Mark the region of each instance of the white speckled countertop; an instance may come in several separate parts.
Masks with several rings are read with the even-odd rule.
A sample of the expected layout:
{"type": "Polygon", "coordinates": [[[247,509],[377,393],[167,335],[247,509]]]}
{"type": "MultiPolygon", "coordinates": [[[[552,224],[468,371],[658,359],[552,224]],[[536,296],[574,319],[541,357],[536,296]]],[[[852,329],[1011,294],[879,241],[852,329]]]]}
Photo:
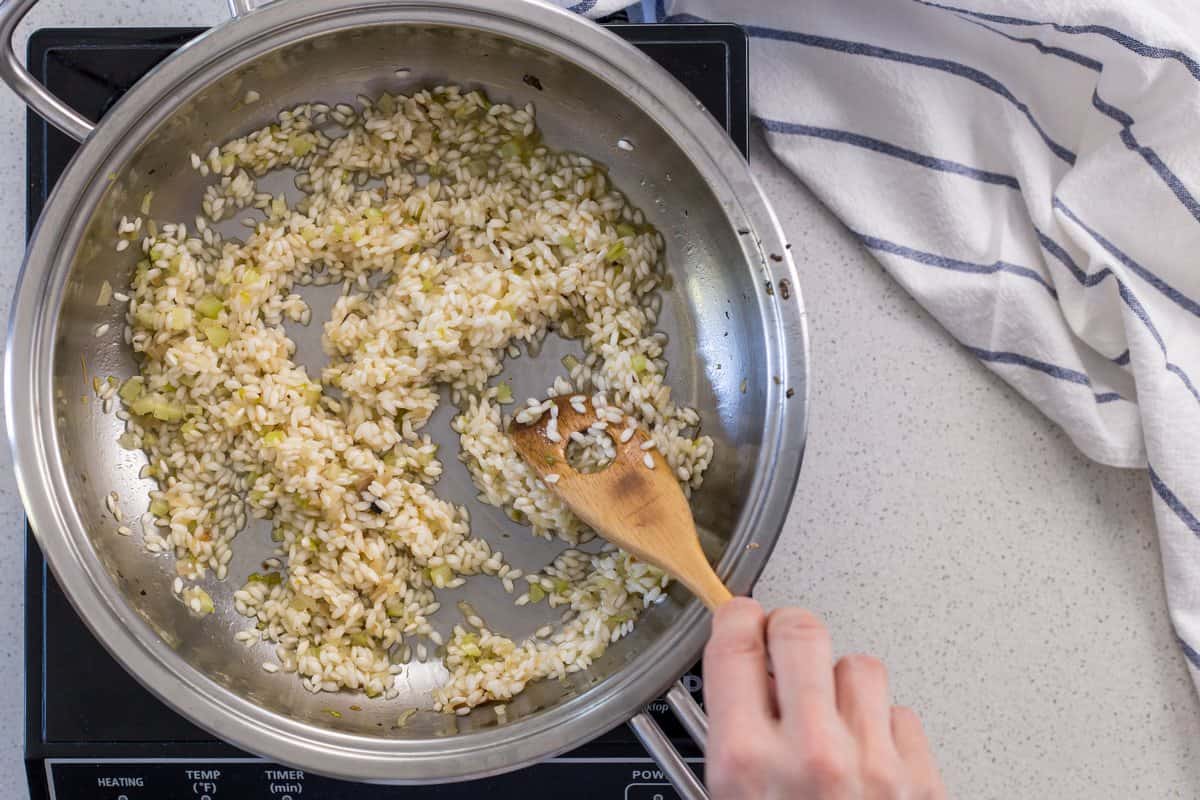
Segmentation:
{"type": "MultiPolygon", "coordinates": [[[[787,529],[757,593],[766,604],[806,604],[830,621],[839,651],[873,651],[890,664],[898,700],[922,710],[953,797],[961,798],[1193,798],[1200,789],[1200,710],[1166,615],[1146,474],[1095,466],[1080,455],[1062,433],[956,345],[755,140],[755,171],[775,205],[797,255],[811,321],[813,366],[811,433],[802,478],[787,529]]],[[[0,717],[11,721],[0,730],[0,796],[25,798],[21,751],[23,688],[21,509],[5,447],[0,477],[0,616],[0,717]]],[[[208,25],[225,18],[222,0],[144,3],[127,0],[44,0],[23,27],[19,52],[29,29],[54,26],[208,25]]],[[[0,91],[0,222],[0,238],[8,255],[0,271],[0,312],[5,319],[24,241],[25,111],[9,91],[0,91]]]]}

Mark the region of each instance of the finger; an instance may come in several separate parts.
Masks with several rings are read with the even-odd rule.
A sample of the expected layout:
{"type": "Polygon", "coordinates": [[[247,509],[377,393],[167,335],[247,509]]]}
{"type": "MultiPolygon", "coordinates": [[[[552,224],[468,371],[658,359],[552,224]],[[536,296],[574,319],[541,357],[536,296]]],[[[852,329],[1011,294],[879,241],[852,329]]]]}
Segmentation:
{"type": "Polygon", "coordinates": [[[773,721],[769,691],[765,634],[766,618],[760,605],[751,598],[734,598],[717,609],[714,617],[712,633],[704,654],[704,692],[706,709],[714,729],[736,731],[741,735],[749,735],[764,728],[773,721]]]}
{"type": "Polygon", "coordinates": [[[890,722],[893,741],[902,761],[912,777],[912,784],[916,789],[915,797],[919,800],[944,800],[946,793],[931,748],[919,716],[909,708],[895,705],[890,711],[890,722]]]}
{"type": "Polygon", "coordinates": [[[832,671],[832,644],[828,631],[819,619],[809,611],[793,608],[784,608],[772,611],[767,622],[768,650],[775,677],[777,695],[782,718],[787,721],[790,715],[806,714],[815,711],[832,716],[834,712],[835,693],[832,671]]]}
{"type": "Polygon", "coordinates": [[[840,659],[834,670],[838,711],[846,725],[863,750],[864,759],[871,760],[872,756],[894,760],[896,753],[892,740],[890,691],[886,669],[878,659],[865,655],[852,655],[840,659]]]}

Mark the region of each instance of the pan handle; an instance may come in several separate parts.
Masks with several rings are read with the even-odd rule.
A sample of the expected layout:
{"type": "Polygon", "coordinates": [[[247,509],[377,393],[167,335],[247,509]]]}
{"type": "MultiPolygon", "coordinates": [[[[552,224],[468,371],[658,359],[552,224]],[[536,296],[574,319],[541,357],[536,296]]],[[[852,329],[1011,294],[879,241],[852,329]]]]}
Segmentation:
{"type": "Polygon", "coordinates": [[[0,7],[0,78],[31,108],[41,117],[77,141],[84,141],[96,127],[91,122],[41,85],[21,62],[13,46],[15,29],[38,0],[5,0],[0,7]]]}
{"type": "MultiPolygon", "coordinates": [[[[643,712],[632,717],[628,724],[648,753],[657,763],[683,800],[709,800],[708,792],[684,759],[649,713],[643,712]]],[[[665,699],[688,733],[698,744],[702,753],[706,750],[708,726],[707,717],[681,682],[677,681],[668,692],[665,699]]]]}

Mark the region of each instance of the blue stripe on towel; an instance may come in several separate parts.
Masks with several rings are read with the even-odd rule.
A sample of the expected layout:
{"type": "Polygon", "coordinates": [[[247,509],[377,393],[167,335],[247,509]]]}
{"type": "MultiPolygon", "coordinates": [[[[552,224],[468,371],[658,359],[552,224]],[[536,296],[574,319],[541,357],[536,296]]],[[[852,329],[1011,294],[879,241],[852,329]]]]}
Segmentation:
{"type": "Polygon", "coordinates": [[[1163,355],[1165,369],[1178,377],[1196,401],[1200,404],[1200,393],[1184,370],[1170,361],[1165,341],[1151,320],[1147,311],[1123,282],[1118,282],[1119,291],[1122,299],[1134,314],[1140,319],[1157,343],[1163,355]]]}
{"type": "Polygon", "coordinates": [[[1057,291],[1039,274],[1030,268],[999,260],[989,264],[976,263],[918,250],[883,239],[852,230],[851,232],[869,249],[890,253],[918,263],[959,272],[979,274],[991,274],[1002,272],[1012,274],[1035,281],[1044,288],[1052,297],[1057,298],[1057,291]]]}
{"type": "Polygon", "coordinates": [[[1035,226],[1033,227],[1043,248],[1052,254],[1069,270],[1079,283],[1086,287],[1092,287],[1100,282],[1113,273],[1107,267],[1091,274],[1086,273],[1074,260],[1065,249],[1035,226]]]}
{"type": "Polygon", "coordinates": [[[1057,56],[1097,72],[1102,71],[1103,66],[1102,62],[1085,55],[1069,49],[1051,45],[1047,45],[1038,39],[1030,37],[1017,37],[974,19],[965,19],[965,21],[987,30],[1011,41],[1031,45],[1044,54],[1057,56]]]}
{"type": "Polygon", "coordinates": [[[1200,653],[1199,653],[1189,645],[1177,634],[1177,639],[1186,657],[1196,669],[1200,669],[1200,653]]]}
{"type": "Polygon", "coordinates": [[[1086,224],[1056,196],[1053,199],[1053,206],[1086,232],[1111,255],[1121,263],[1178,305],[1196,316],[1200,316],[1200,304],[1182,293],[1134,260],[1101,234],[1086,224]]]}
{"type": "Polygon", "coordinates": [[[1196,220],[1200,222],[1200,204],[1185,186],[1180,178],[1172,171],[1152,148],[1142,145],[1136,138],[1132,130],[1135,120],[1126,112],[1102,100],[1094,90],[1091,103],[1098,111],[1116,121],[1122,126],[1119,136],[1128,149],[1138,154],[1147,162],[1196,220]]]}
{"type": "Polygon", "coordinates": [[[1181,51],[1147,44],[1119,30],[1103,25],[1070,25],[974,11],[969,9],[941,4],[927,0],[914,0],[922,5],[1003,24],[1026,26],[1046,26],[1060,32],[1074,35],[1094,33],[1106,37],[1138,55],[1149,58],[1175,60],[1182,64],[1196,79],[1200,81],[1200,63],[1181,51]]]}
{"type": "MultiPolygon", "coordinates": [[[[1039,360],[1022,354],[1004,351],[992,351],[965,345],[968,351],[984,362],[1023,366],[1047,374],[1054,378],[1081,385],[1091,386],[1091,381],[1085,373],[1039,360]]],[[[1096,403],[1103,404],[1125,399],[1116,392],[1092,393],[1096,403]]]]}
{"type": "Polygon", "coordinates": [[[954,161],[924,154],[878,139],[844,130],[812,126],[792,122],[758,117],[766,130],[776,133],[804,136],[848,144],[881,154],[901,159],[928,168],[969,177],[982,182],[1002,185],[1019,190],[1020,185],[1016,177],[973,167],[954,161]]]}
{"type": "MultiPolygon", "coordinates": [[[[879,58],[939,70],[971,81],[1001,96],[1020,110],[1050,149],[1061,159],[1072,166],[1076,159],[1075,153],[1057,142],[1041,127],[1026,104],[1018,99],[1000,81],[973,67],[946,59],[923,56],[869,44],[762,26],[744,25],[745,30],[752,37],[787,42],[826,49],[847,54],[879,58]]],[[[704,18],[690,14],[678,14],[670,16],[667,21],[680,22],[708,22],[704,18]]]]}
{"type": "Polygon", "coordinates": [[[966,346],[971,353],[981,360],[987,362],[1022,366],[1042,372],[1055,378],[1073,383],[1090,386],[1090,380],[1086,374],[1078,371],[1039,360],[1017,353],[1002,351],[992,351],[970,346],[966,346]]]}
{"type": "Polygon", "coordinates": [[[1020,110],[1051,150],[1062,160],[1073,165],[1076,159],[1075,154],[1049,136],[1037,121],[1028,106],[1013,95],[1011,91],[998,80],[973,67],[946,59],[923,56],[864,43],[760,26],[746,25],[746,30],[753,37],[788,42],[831,50],[842,53],[884,59],[938,70],[964,78],[1001,96],[1020,110]]]}
{"type": "MultiPolygon", "coordinates": [[[[1101,99],[1097,91],[1093,89],[1092,104],[1098,111],[1121,125],[1119,136],[1123,144],[1130,150],[1141,156],[1171,190],[1197,221],[1200,221],[1200,204],[1179,178],[1166,164],[1154,149],[1139,142],[1132,130],[1135,120],[1125,111],[1101,99]]],[[[1012,41],[1029,44],[1035,47],[1042,53],[1058,56],[1099,72],[1104,68],[1102,62],[1068,49],[1046,45],[1037,39],[1016,37],[973,19],[965,20],[1012,41]]]]}
{"type": "Polygon", "coordinates": [[[1200,521],[1169,488],[1161,479],[1151,465],[1149,469],[1150,480],[1155,491],[1162,500],[1193,533],[1200,537],[1200,521]]]}

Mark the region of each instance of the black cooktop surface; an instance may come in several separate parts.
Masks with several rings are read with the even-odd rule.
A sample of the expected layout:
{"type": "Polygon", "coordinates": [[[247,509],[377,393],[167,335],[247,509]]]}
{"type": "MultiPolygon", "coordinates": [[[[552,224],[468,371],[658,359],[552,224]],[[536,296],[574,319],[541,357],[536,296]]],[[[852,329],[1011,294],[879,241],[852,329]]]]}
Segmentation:
{"type": "MultiPolygon", "coordinates": [[[[321,798],[465,798],[496,791],[501,797],[555,796],[569,784],[571,797],[665,800],[676,796],[625,726],[621,726],[567,756],[507,775],[471,783],[424,787],[386,787],[334,781],[271,764],[217,740],[164,705],[123,670],[85,628],[48,571],[31,535],[27,545],[26,612],[26,761],[32,799],[156,800],[182,798],[243,800],[321,798]]],[[[92,120],[98,120],[143,74],[199,33],[198,29],[58,29],[37,31],[29,40],[29,69],[57,95],[92,120]]],[[[747,52],[744,31],[731,25],[615,25],[611,29],[646,52],[684,83],[727,130],[744,154],[747,147],[747,52]]],[[[28,124],[28,222],[30,232],[54,184],[78,147],[71,139],[30,113],[28,124]]],[[[666,730],[686,749],[690,744],[662,702],[650,707],[666,730]]],[[[698,673],[685,677],[685,683],[698,693],[701,681],[698,673]]]]}

